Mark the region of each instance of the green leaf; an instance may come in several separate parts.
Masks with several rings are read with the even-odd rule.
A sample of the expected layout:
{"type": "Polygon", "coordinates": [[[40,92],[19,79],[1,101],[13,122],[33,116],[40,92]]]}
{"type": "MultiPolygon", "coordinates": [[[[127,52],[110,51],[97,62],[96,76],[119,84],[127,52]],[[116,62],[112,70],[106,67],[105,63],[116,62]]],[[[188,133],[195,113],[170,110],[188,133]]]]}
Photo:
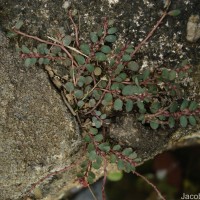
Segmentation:
{"type": "Polygon", "coordinates": [[[108,30],[108,34],[113,34],[117,32],[117,28],[115,27],[110,28],[108,30]]]}
{"type": "Polygon", "coordinates": [[[93,43],[95,43],[99,40],[98,39],[97,33],[93,32],[90,33],[90,38],[93,43]]]}
{"type": "Polygon", "coordinates": [[[44,60],[44,58],[39,58],[38,62],[41,66],[43,64],[44,60]]]}
{"type": "Polygon", "coordinates": [[[115,75],[121,74],[119,73],[124,69],[124,65],[120,64],[119,64],[115,70],[115,75]]]}
{"type": "Polygon", "coordinates": [[[160,108],[161,107],[159,102],[153,102],[150,107],[150,109],[152,113],[156,113],[160,108]]]}
{"type": "Polygon", "coordinates": [[[24,24],[22,20],[18,20],[16,24],[15,23],[15,28],[18,29],[20,29],[23,24],[24,24]]]}
{"type": "Polygon", "coordinates": [[[47,49],[47,45],[43,43],[41,43],[37,45],[37,47],[38,53],[43,54],[47,54],[45,53],[50,50],[47,49]]]}
{"type": "Polygon", "coordinates": [[[95,110],[94,113],[95,111],[95,115],[100,116],[101,115],[101,111],[95,110]]]}
{"type": "Polygon", "coordinates": [[[97,155],[95,150],[92,151],[88,153],[90,154],[87,156],[89,156],[89,160],[93,161],[96,160],[97,155]]]}
{"type": "Polygon", "coordinates": [[[98,133],[98,129],[92,127],[90,128],[90,132],[92,135],[96,135],[98,133]]]}
{"type": "Polygon", "coordinates": [[[100,37],[104,36],[103,35],[103,31],[104,33],[103,28],[99,28],[97,31],[97,35],[100,37]]]}
{"type": "Polygon", "coordinates": [[[102,120],[106,119],[107,115],[106,114],[102,114],[100,117],[102,120]]]}
{"type": "Polygon", "coordinates": [[[96,161],[97,163],[101,164],[102,162],[102,157],[101,156],[97,156],[96,161]]]}
{"type": "Polygon", "coordinates": [[[106,88],[107,84],[107,81],[103,80],[101,80],[98,85],[100,88],[106,88]]]}
{"type": "Polygon", "coordinates": [[[135,161],[134,162],[138,163],[142,161],[142,159],[141,158],[137,158],[133,160],[135,161]]]}
{"type": "Polygon", "coordinates": [[[94,70],[94,65],[90,64],[86,64],[86,68],[91,74],[94,70]]]}
{"type": "Polygon", "coordinates": [[[89,160],[88,162],[88,160],[84,160],[81,164],[80,167],[85,169],[86,168],[87,168],[89,160]]]}
{"type": "Polygon", "coordinates": [[[104,100],[107,102],[111,102],[113,99],[113,97],[111,93],[106,93],[104,97],[104,100]]]}
{"type": "Polygon", "coordinates": [[[115,59],[111,58],[109,61],[109,66],[112,67],[115,63],[115,59]]]}
{"type": "Polygon", "coordinates": [[[125,148],[122,152],[123,155],[128,156],[133,152],[132,148],[125,148]]]}
{"type": "Polygon", "coordinates": [[[51,52],[54,54],[59,54],[57,53],[61,52],[61,48],[57,46],[53,46],[51,49],[51,52]]]}
{"type": "Polygon", "coordinates": [[[170,105],[169,111],[172,113],[177,111],[178,109],[178,103],[176,101],[174,102],[170,105]]]}
{"type": "Polygon", "coordinates": [[[84,107],[82,106],[86,103],[82,100],[81,100],[77,102],[77,104],[79,108],[84,107]]]}
{"type": "Polygon", "coordinates": [[[95,162],[93,162],[92,165],[93,168],[97,170],[101,167],[101,163],[95,162]]]}
{"type": "Polygon", "coordinates": [[[172,70],[169,72],[169,80],[172,81],[176,78],[176,71],[172,70]]]}
{"type": "Polygon", "coordinates": [[[128,69],[135,72],[139,70],[139,65],[134,61],[130,61],[128,64],[128,69]]]}
{"type": "Polygon", "coordinates": [[[169,77],[169,70],[165,69],[164,70],[163,68],[162,73],[161,75],[163,79],[167,79],[168,81],[169,77]]]}
{"type": "Polygon", "coordinates": [[[119,159],[117,165],[118,169],[120,170],[124,170],[125,166],[125,164],[123,160],[121,159],[119,159]]]}
{"type": "Polygon", "coordinates": [[[70,35],[66,35],[63,39],[62,41],[64,46],[69,46],[72,40],[72,37],[70,35]]]}
{"type": "Polygon", "coordinates": [[[109,35],[105,37],[105,41],[112,43],[116,41],[117,37],[114,35],[109,35]]]}
{"type": "Polygon", "coordinates": [[[79,173],[81,172],[77,173],[76,177],[77,175],[77,178],[83,178],[84,177],[84,173],[79,173]]]}
{"type": "Polygon", "coordinates": [[[96,104],[96,100],[94,99],[90,99],[89,102],[89,107],[94,107],[96,104]]]}
{"type": "Polygon", "coordinates": [[[94,183],[94,179],[92,177],[88,176],[87,178],[87,182],[90,184],[93,184],[94,183]]]}
{"type": "Polygon", "coordinates": [[[97,52],[96,54],[95,52],[95,58],[97,61],[101,61],[102,62],[106,60],[107,58],[105,54],[101,52],[97,52]]]}
{"type": "Polygon", "coordinates": [[[97,100],[99,100],[101,98],[102,92],[102,91],[97,90],[93,90],[93,94],[92,92],[94,98],[97,100]]]}
{"type": "Polygon", "coordinates": [[[137,158],[137,154],[138,153],[134,152],[132,153],[127,157],[133,160],[137,158]]]}
{"type": "Polygon", "coordinates": [[[125,51],[125,52],[130,54],[134,52],[134,48],[130,46],[131,47],[128,47],[125,51]]]}
{"type": "Polygon", "coordinates": [[[187,127],[188,121],[187,122],[187,117],[185,116],[181,116],[180,119],[180,124],[183,128],[187,127]]]}
{"type": "Polygon", "coordinates": [[[85,83],[85,77],[84,76],[80,76],[77,83],[79,87],[82,87],[85,83]]]}
{"type": "Polygon", "coordinates": [[[99,135],[95,135],[94,139],[96,142],[100,142],[104,139],[102,134],[97,134],[99,135]]]}
{"type": "Polygon", "coordinates": [[[114,102],[114,109],[118,111],[121,111],[122,110],[123,102],[122,100],[118,98],[118,100],[117,98],[114,102]]]}
{"type": "Polygon", "coordinates": [[[84,95],[82,90],[75,90],[74,94],[77,99],[79,99],[83,98],[83,94],[84,95]]]}
{"type": "Polygon", "coordinates": [[[156,85],[148,85],[148,92],[153,94],[157,94],[158,93],[158,89],[156,85]]]}
{"type": "Polygon", "coordinates": [[[112,149],[115,151],[119,151],[121,148],[122,147],[118,144],[119,145],[114,145],[112,149]]]}
{"type": "Polygon", "coordinates": [[[124,54],[122,57],[122,61],[125,61],[126,62],[131,60],[131,56],[128,54],[124,54]]]}
{"type": "Polygon", "coordinates": [[[110,156],[110,163],[116,163],[117,159],[116,155],[112,154],[110,156]]]}
{"type": "Polygon", "coordinates": [[[139,82],[138,77],[134,77],[136,78],[133,80],[137,86],[139,86],[139,82]]]}
{"type": "Polygon", "coordinates": [[[24,45],[22,45],[22,52],[26,54],[29,54],[30,52],[30,50],[24,45]]]}
{"type": "Polygon", "coordinates": [[[114,24],[115,20],[114,19],[110,19],[109,21],[108,19],[108,26],[112,26],[114,24]]]}
{"type": "Polygon", "coordinates": [[[85,84],[88,85],[93,82],[93,78],[90,76],[86,76],[85,79],[85,84]]]}
{"type": "Polygon", "coordinates": [[[144,110],[145,109],[144,104],[142,101],[137,101],[137,106],[140,110],[144,110]]]}
{"type": "Polygon", "coordinates": [[[182,111],[188,107],[189,103],[189,101],[185,99],[184,99],[180,107],[181,112],[182,111]]]}
{"type": "Polygon", "coordinates": [[[155,130],[156,129],[160,126],[159,125],[157,122],[153,121],[150,122],[150,127],[155,130]]]}
{"type": "Polygon", "coordinates": [[[187,75],[185,72],[181,71],[178,73],[178,78],[181,79],[185,78],[187,75]]]}
{"type": "Polygon", "coordinates": [[[74,84],[71,82],[67,82],[64,86],[67,91],[70,92],[74,91],[74,84]]]}
{"type": "Polygon", "coordinates": [[[144,72],[142,74],[143,81],[144,79],[145,81],[148,77],[149,79],[150,71],[151,70],[148,69],[144,70],[144,72]]]}
{"type": "Polygon", "coordinates": [[[80,65],[84,65],[85,63],[85,58],[81,55],[75,55],[75,59],[78,63],[80,65]]]}
{"type": "Polygon", "coordinates": [[[189,116],[189,123],[193,126],[197,125],[196,124],[196,120],[194,116],[189,116]]]}
{"type": "Polygon", "coordinates": [[[30,65],[32,65],[32,66],[36,64],[37,60],[37,58],[30,58],[31,62],[30,65]]]}
{"type": "Polygon", "coordinates": [[[29,67],[31,64],[31,59],[30,58],[26,58],[25,61],[25,67],[29,67]]]}
{"type": "Polygon", "coordinates": [[[168,15],[173,16],[177,16],[182,12],[178,9],[174,10],[170,11],[169,10],[168,15]]]}
{"type": "Polygon", "coordinates": [[[102,143],[98,146],[99,148],[99,149],[105,152],[109,152],[110,150],[110,145],[107,143],[102,143]]]}
{"type": "Polygon", "coordinates": [[[50,59],[46,58],[44,58],[43,64],[44,64],[46,65],[50,63],[50,59]]]}
{"type": "Polygon", "coordinates": [[[89,55],[90,53],[90,46],[88,44],[84,43],[80,45],[80,49],[82,52],[83,53],[86,55],[89,55]]]}
{"type": "Polygon", "coordinates": [[[189,106],[189,110],[192,111],[196,110],[198,107],[198,103],[195,101],[191,101],[189,106]]]}
{"type": "Polygon", "coordinates": [[[114,50],[115,55],[116,54],[119,54],[121,52],[121,48],[120,47],[116,47],[114,50]]]}
{"type": "Polygon", "coordinates": [[[115,81],[120,82],[124,81],[127,77],[127,74],[125,73],[120,73],[115,79],[115,81]]]}
{"type": "Polygon", "coordinates": [[[131,171],[135,171],[135,166],[134,166],[130,163],[126,162],[125,165],[125,169],[124,170],[126,173],[130,173],[131,171]]]}
{"type": "Polygon", "coordinates": [[[119,90],[120,88],[120,84],[118,83],[113,83],[111,86],[111,90],[119,90]]]}
{"type": "Polygon", "coordinates": [[[89,171],[88,174],[88,176],[92,177],[94,179],[95,178],[95,174],[91,171],[89,171]]]}
{"type": "Polygon", "coordinates": [[[92,171],[89,171],[88,174],[87,180],[89,184],[90,184],[94,183],[95,175],[92,171]]]}
{"type": "Polygon", "coordinates": [[[144,121],[145,120],[145,116],[146,115],[143,114],[139,115],[138,119],[137,117],[138,121],[144,121]]]}
{"type": "Polygon", "coordinates": [[[122,93],[124,96],[128,96],[136,94],[140,94],[144,92],[144,89],[139,86],[131,85],[127,85],[123,88],[122,93]]]}
{"type": "Polygon", "coordinates": [[[84,141],[88,143],[91,142],[91,139],[89,135],[87,135],[83,138],[84,140],[84,141]]]}
{"type": "Polygon", "coordinates": [[[95,150],[95,148],[93,144],[91,143],[89,143],[87,147],[87,149],[88,153],[95,150]]]}
{"type": "Polygon", "coordinates": [[[94,75],[96,76],[100,76],[102,72],[102,69],[100,67],[96,67],[94,70],[94,75]]]}
{"type": "Polygon", "coordinates": [[[113,172],[109,172],[107,176],[108,180],[111,181],[115,182],[119,181],[123,178],[123,174],[122,171],[117,171],[113,172]]]}
{"type": "Polygon", "coordinates": [[[96,128],[100,128],[102,126],[102,122],[98,120],[95,120],[94,123],[96,128]]]}
{"type": "Polygon", "coordinates": [[[160,115],[158,116],[159,120],[163,121],[167,119],[166,118],[164,115],[160,115]]]}
{"type": "Polygon", "coordinates": [[[175,125],[175,119],[173,117],[169,117],[168,122],[170,128],[173,128],[175,125]]]}
{"type": "Polygon", "coordinates": [[[133,107],[133,101],[129,99],[126,101],[126,103],[125,107],[126,105],[126,111],[128,112],[132,111],[133,107]]]}
{"type": "Polygon", "coordinates": [[[110,53],[111,52],[111,48],[109,46],[105,45],[103,45],[100,50],[102,50],[100,51],[106,54],[110,53]]]}
{"type": "Polygon", "coordinates": [[[13,38],[17,36],[17,33],[16,33],[12,31],[8,31],[6,35],[8,38],[13,38]]]}

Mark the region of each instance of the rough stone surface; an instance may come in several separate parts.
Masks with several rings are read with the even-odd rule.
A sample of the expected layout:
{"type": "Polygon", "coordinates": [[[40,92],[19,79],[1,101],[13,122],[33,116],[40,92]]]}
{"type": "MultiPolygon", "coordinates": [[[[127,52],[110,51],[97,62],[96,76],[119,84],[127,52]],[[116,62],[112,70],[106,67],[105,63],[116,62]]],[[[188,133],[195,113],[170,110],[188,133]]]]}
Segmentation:
{"type": "MultiPolygon", "coordinates": [[[[7,43],[4,37],[0,35],[0,67],[1,107],[0,132],[1,142],[0,147],[1,155],[0,159],[1,167],[1,183],[0,199],[16,199],[33,183],[38,180],[38,177],[42,177],[52,170],[58,169],[69,164],[71,161],[70,157],[77,148],[80,142],[78,132],[73,120],[63,104],[59,95],[50,83],[46,75],[41,68],[36,66],[26,70],[18,59],[13,49],[8,50],[5,46],[7,43]]],[[[190,98],[200,99],[200,40],[191,43],[186,40],[187,32],[187,24],[190,16],[199,14],[200,6],[200,0],[178,0],[172,2],[170,9],[181,9],[181,15],[174,17],[167,17],[147,44],[141,50],[137,55],[136,60],[142,68],[154,66],[159,67],[166,66],[172,68],[187,58],[194,67],[194,72],[191,78],[186,80],[188,84],[187,93],[190,98]]],[[[128,0],[124,1],[120,0],[73,0],[71,4],[71,9],[77,9],[80,15],[80,31],[82,39],[87,40],[89,31],[96,30],[101,22],[103,17],[108,17],[113,20],[119,31],[118,35],[121,43],[132,40],[132,44],[137,45],[147,34],[159,18],[163,7],[163,1],[151,0],[128,0]]],[[[60,0],[56,1],[50,0],[22,0],[18,1],[8,0],[0,0],[0,27],[4,32],[8,32],[10,28],[20,19],[25,22],[22,30],[30,34],[45,38],[54,34],[58,28],[64,27],[68,32],[70,23],[67,17],[67,9],[62,8],[64,1],[60,0]]],[[[136,122],[134,115],[126,116],[122,116],[117,118],[111,128],[111,137],[115,140],[125,145],[132,146],[136,149],[140,157],[145,160],[150,158],[169,147],[174,145],[182,138],[193,134],[199,137],[199,126],[193,129],[177,130],[164,130],[160,132],[152,131],[136,122]]],[[[66,173],[52,180],[50,184],[46,184],[43,191],[46,191],[43,195],[49,199],[59,199],[59,195],[58,191],[63,191],[64,181],[71,184],[73,175],[66,173]]],[[[10,48],[16,45],[26,44],[33,45],[33,42],[24,38],[19,38],[10,41],[10,48]]]]}
{"type": "Polygon", "coordinates": [[[0,55],[1,59],[0,66],[0,111],[1,115],[0,122],[0,172],[1,176],[0,181],[0,199],[4,200],[9,199],[15,199],[28,189],[32,183],[37,182],[42,177],[53,171],[57,170],[72,163],[71,155],[77,152],[80,142],[80,137],[78,127],[75,121],[67,110],[55,88],[51,85],[45,72],[40,67],[26,70],[17,58],[18,56],[7,48],[8,41],[2,33],[0,33],[0,55]]]}

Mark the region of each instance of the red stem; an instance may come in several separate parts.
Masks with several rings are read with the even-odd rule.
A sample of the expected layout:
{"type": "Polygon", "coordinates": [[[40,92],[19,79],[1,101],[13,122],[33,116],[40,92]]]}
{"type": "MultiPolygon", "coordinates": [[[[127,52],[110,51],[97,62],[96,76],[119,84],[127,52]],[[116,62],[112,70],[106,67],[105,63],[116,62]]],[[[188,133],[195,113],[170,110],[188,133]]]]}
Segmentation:
{"type": "Polygon", "coordinates": [[[162,194],[160,192],[156,186],[145,177],[139,173],[135,171],[133,171],[133,174],[135,174],[139,177],[141,178],[147,183],[151,186],[153,187],[153,188],[156,192],[160,198],[160,199],[165,200],[166,200],[162,194]]]}
{"type": "Polygon", "coordinates": [[[13,30],[15,32],[18,34],[22,35],[29,38],[33,39],[40,42],[54,46],[60,47],[68,56],[72,61],[72,63],[74,63],[77,67],[78,65],[75,61],[73,57],[62,44],[59,44],[48,41],[41,39],[36,36],[33,36],[20,31],[14,27],[13,30]]]}

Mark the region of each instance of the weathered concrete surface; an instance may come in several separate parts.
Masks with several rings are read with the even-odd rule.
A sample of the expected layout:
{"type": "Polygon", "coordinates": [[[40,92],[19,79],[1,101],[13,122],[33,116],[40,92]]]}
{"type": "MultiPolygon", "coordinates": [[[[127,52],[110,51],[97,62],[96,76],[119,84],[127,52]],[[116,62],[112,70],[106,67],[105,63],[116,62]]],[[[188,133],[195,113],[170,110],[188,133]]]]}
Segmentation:
{"type": "MultiPolygon", "coordinates": [[[[0,122],[0,177],[0,199],[4,200],[9,199],[17,199],[24,192],[35,182],[49,173],[68,165],[73,161],[71,157],[78,150],[80,143],[80,137],[78,127],[74,120],[66,108],[55,89],[50,83],[46,74],[41,68],[37,67],[27,70],[25,70],[17,55],[6,47],[7,41],[4,35],[0,32],[0,92],[0,111],[1,115],[0,122]]],[[[60,185],[65,184],[60,182],[60,185]]],[[[68,180],[66,178],[63,182],[68,180]]]]}
{"type": "MultiPolygon", "coordinates": [[[[37,181],[39,177],[45,176],[49,171],[57,169],[67,165],[72,161],[68,159],[80,142],[76,126],[61,100],[59,95],[52,86],[43,70],[36,66],[26,70],[18,59],[13,49],[8,51],[4,46],[7,44],[1,42],[0,78],[1,88],[1,124],[0,128],[1,142],[1,174],[0,199],[16,199],[33,183],[37,181]]],[[[142,67],[157,66],[165,65],[171,68],[185,59],[189,59],[194,68],[193,79],[188,80],[188,96],[199,99],[200,93],[199,79],[200,71],[200,40],[193,43],[187,42],[186,37],[187,21],[191,15],[199,14],[200,6],[200,0],[178,0],[172,2],[171,9],[181,8],[182,14],[177,17],[167,17],[160,28],[156,32],[148,44],[144,46],[138,54],[136,60],[142,67]]],[[[150,1],[146,0],[142,1],[141,0],[113,1],[118,3],[109,4],[107,0],[74,0],[71,5],[72,9],[77,9],[81,17],[80,20],[81,34],[86,40],[88,31],[95,30],[101,22],[103,17],[107,16],[111,19],[115,19],[115,23],[119,30],[119,35],[121,42],[131,40],[136,45],[144,38],[159,18],[164,2],[155,0],[150,1]]],[[[0,0],[0,26],[5,33],[20,19],[26,23],[22,29],[22,31],[45,38],[53,34],[57,28],[62,27],[68,30],[69,21],[67,17],[67,12],[62,6],[64,2],[61,0],[56,1],[50,0],[23,0],[19,1],[7,0],[0,0]]],[[[160,132],[147,130],[139,124],[135,122],[133,115],[118,118],[112,126],[111,133],[112,138],[120,142],[134,147],[144,160],[152,157],[162,151],[166,149],[169,145],[173,146],[182,138],[190,135],[195,135],[199,138],[199,128],[174,131],[165,130],[160,132]]],[[[59,199],[59,191],[63,188],[64,182],[68,183],[72,183],[73,179],[69,180],[74,174],[65,174],[53,180],[51,184],[46,184],[44,188],[44,198],[49,193],[52,199],[59,199]],[[52,196],[53,192],[56,196],[52,196]]],[[[12,40],[9,45],[12,47],[19,43],[20,45],[24,43],[32,45],[32,41],[20,38],[20,40],[12,40]]]]}

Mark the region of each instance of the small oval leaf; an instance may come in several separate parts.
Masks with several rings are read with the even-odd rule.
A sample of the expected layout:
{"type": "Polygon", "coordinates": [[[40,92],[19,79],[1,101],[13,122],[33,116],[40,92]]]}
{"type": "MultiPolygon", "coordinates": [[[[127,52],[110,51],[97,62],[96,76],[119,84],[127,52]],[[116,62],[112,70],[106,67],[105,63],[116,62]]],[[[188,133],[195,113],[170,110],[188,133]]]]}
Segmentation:
{"type": "Polygon", "coordinates": [[[114,105],[114,109],[118,111],[121,111],[122,110],[123,102],[122,100],[118,98],[118,99],[115,100],[114,105]]]}
{"type": "Polygon", "coordinates": [[[108,34],[113,34],[117,32],[117,28],[116,27],[112,27],[108,29],[108,34]]]}
{"type": "Polygon", "coordinates": [[[90,38],[93,43],[95,43],[99,40],[98,39],[97,33],[93,32],[90,33],[90,38]]]}
{"type": "Polygon", "coordinates": [[[72,40],[72,37],[70,35],[66,35],[63,39],[62,41],[64,46],[69,46],[72,40]]]}
{"type": "Polygon", "coordinates": [[[187,118],[186,116],[181,116],[180,119],[180,124],[184,129],[186,127],[188,123],[187,118]]]}
{"type": "Polygon", "coordinates": [[[117,37],[114,35],[109,35],[105,37],[105,41],[112,43],[116,41],[117,37]]]}
{"type": "Polygon", "coordinates": [[[99,61],[105,61],[107,58],[105,54],[101,52],[97,52],[95,55],[96,60],[99,61]]]}

